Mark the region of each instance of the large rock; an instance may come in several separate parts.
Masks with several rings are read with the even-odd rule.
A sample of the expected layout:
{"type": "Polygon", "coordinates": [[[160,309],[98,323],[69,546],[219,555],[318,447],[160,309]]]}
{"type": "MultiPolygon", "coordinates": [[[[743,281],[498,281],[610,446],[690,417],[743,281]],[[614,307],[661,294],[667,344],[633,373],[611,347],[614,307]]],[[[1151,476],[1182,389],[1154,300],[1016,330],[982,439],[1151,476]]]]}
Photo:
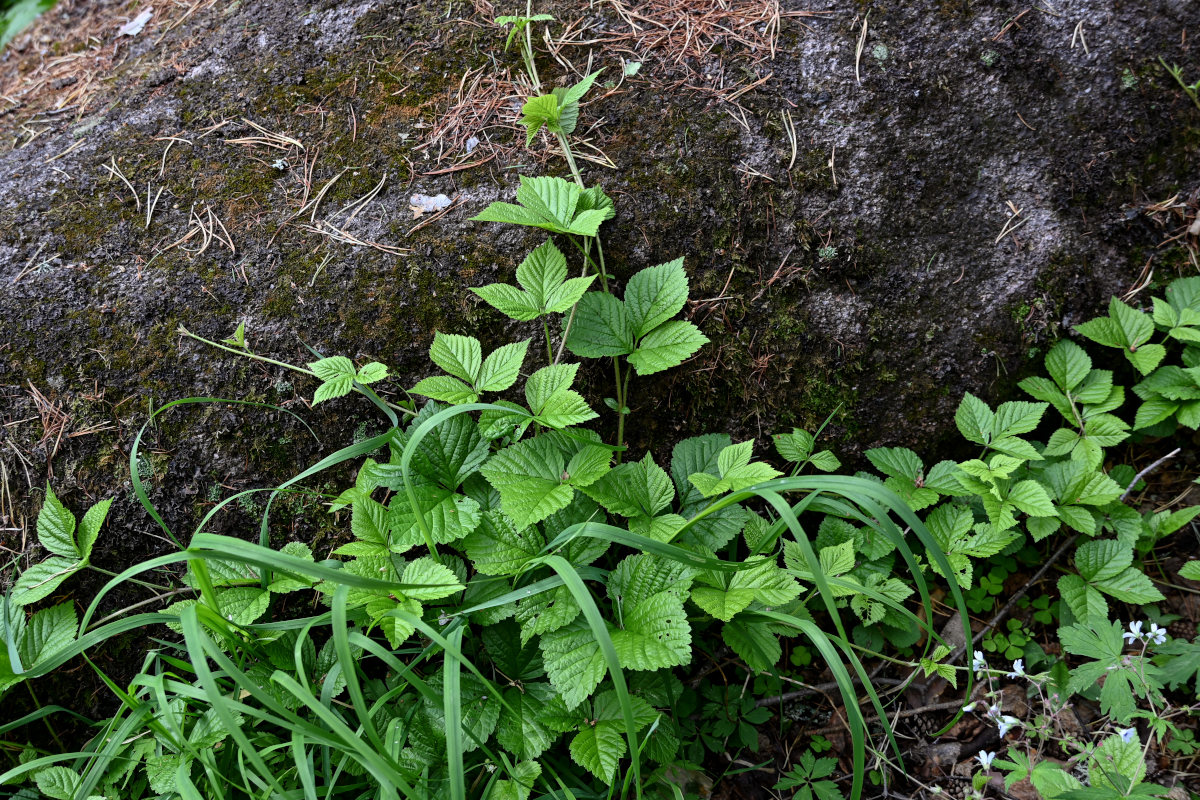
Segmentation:
{"type": "MultiPolygon", "coordinates": [[[[605,227],[607,263],[617,276],[682,255],[692,279],[691,316],[714,341],[683,368],[633,383],[632,445],[662,453],[683,434],[722,429],[742,438],[835,416],[830,432],[839,453],[884,443],[936,448],[965,389],[996,399],[1047,343],[1136,283],[1147,263],[1156,281],[1193,270],[1186,238],[1158,247],[1196,212],[1200,112],[1158,62],[1179,63],[1190,81],[1200,77],[1192,45],[1200,18],[1191,0],[1019,4],[997,1],[815,3],[798,17],[763,0],[653,2],[642,7],[558,1],[552,8],[573,42],[539,43],[542,78],[562,81],[567,68],[604,67],[610,89],[594,91],[582,114],[580,149],[616,166],[585,162],[584,173],[617,200],[618,216],[605,227]],[[1142,207],[1178,195],[1177,208],[1151,217],[1142,207]],[[623,81],[623,60],[642,67],[623,81]]],[[[116,37],[138,6],[65,1],[3,55],[4,123],[14,147],[0,158],[0,399],[5,435],[0,454],[19,513],[28,514],[48,473],[70,506],[113,495],[120,498],[99,558],[114,567],[161,547],[129,487],[129,448],[150,407],[193,395],[284,405],[318,429],[321,443],[278,409],[192,404],[170,410],[148,434],[139,465],[168,522],[183,539],[212,502],[236,489],[277,483],[353,437],[382,429],[366,402],[349,399],[308,410],[314,381],[177,336],[178,325],[220,339],[243,320],[256,351],[294,363],[312,359],[304,346],[390,364],[395,392],[431,372],[424,354],[435,330],[475,333],[489,346],[541,331],[506,323],[464,288],[506,279],[538,237],[467,220],[492,199],[511,199],[518,173],[565,172],[545,141],[526,152],[516,118],[519,60],[480,4],[353,2],[303,6],[287,0],[161,7],[139,34],[116,37]],[[415,193],[455,199],[443,217],[414,219],[408,200],[415,193]],[[369,246],[336,241],[322,221],[369,246]],[[35,407],[34,390],[66,417],[35,407]]],[[[275,533],[320,538],[337,531],[309,497],[284,501],[275,533]]],[[[214,523],[218,530],[248,531],[256,501],[214,523]]],[[[585,377],[598,408],[611,372],[596,364],[585,377]]]]}

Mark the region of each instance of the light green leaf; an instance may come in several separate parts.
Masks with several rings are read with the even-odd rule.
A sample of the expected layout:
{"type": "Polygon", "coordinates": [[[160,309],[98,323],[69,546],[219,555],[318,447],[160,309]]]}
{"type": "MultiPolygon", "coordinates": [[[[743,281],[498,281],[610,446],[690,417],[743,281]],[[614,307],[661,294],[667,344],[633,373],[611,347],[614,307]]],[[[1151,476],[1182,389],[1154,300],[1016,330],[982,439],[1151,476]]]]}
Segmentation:
{"type": "Polygon", "coordinates": [[[530,339],[508,344],[494,350],[483,363],[478,376],[477,387],[480,392],[497,392],[506,390],[515,383],[526,355],[530,339]]]}
{"type": "Polygon", "coordinates": [[[449,568],[437,562],[431,557],[426,556],[413,560],[407,564],[401,577],[401,582],[405,584],[423,584],[419,586],[407,586],[402,591],[407,597],[418,600],[435,600],[450,596],[465,588],[449,568]]]}
{"type": "Polygon", "coordinates": [[[1179,403],[1170,401],[1158,396],[1150,396],[1138,409],[1135,415],[1133,430],[1139,430],[1151,426],[1171,417],[1180,407],[1179,403]]]}
{"type": "Polygon", "coordinates": [[[518,267],[516,273],[517,282],[530,296],[537,309],[542,312],[546,311],[547,298],[564,283],[567,276],[567,262],[565,257],[552,241],[548,240],[529,253],[518,267]]]}
{"type": "Polygon", "coordinates": [[[45,795],[56,800],[77,800],[76,789],[81,779],[77,773],[65,767],[53,766],[38,771],[35,776],[35,781],[39,790],[45,795]]]}
{"type": "Polygon", "coordinates": [[[609,294],[601,292],[589,292],[581,298],[577,307],[575,319],[568,333],[567,348],[577,356],[591,358],[626,355],[634,350],[634,334],[623,302],[609,294]]]}
{"type": "Polygon", "coordinates": [[[1092,368],[1092,361],[1083,348],[1068,340],[1062,340],[1051,349],[1045,360],[1046,368],[1054,382],[1065,392],[1071,392],[1085,379],[1092,368]]]}
{"type": "Polygon", "coordinates": [[[112,501],[111,499],[106,499],[92,506],[84,515],[77,530],[78,554],[83,561],[88,561],[101,528],[108,514],[112,501]]]}
{"type": "MultiPolygon", "coordinates": [[[[559,111],[559,100],[552,95],[541,95],[527,101],[522,105],[520,123],[527,128],[527,147],[531,145],[534,137],[543,125],[558,127],[559,111]]],[[[484,214],[480,214],[475,220],[486,221],[506,221],[498,220],[484,219],[484,214]]]]}
{"type": "Polygon", "coordinates": [[[1084,580],[1091,582],[1114,577],[1132,564],[1133,558],[1132,546],[1113,539],[1087,541],[1077,548],[1075,556],[1076,566],[1084,580]]]}
{"type": "Polygon", "coordinates": [[[519,529],[540,521],[569,504],[575,491],[562,477],[565,465],[563,455],[545,436],[518,443],[496,453],[480,470],[501,496],[501,507],[519,529]]]}
{"type": "Polygon", "coordinates": [[[544,538],[533,525],[518,531],[508,518],[497,511],[484,511],[479,527],[463,540],[463,546],[475,569],[486,575],[515,575],[527,561],[539,555],[545,543],[544,538]]]}
{"type": "Polygon", "coordinates": [[[308,368],[314,372],[318,378],[324,382],[333,381],[345,378],[353,379],[356,374],[356,370],[351,360],[344,356],[332,356],[307,364],[308,368]]]}
{"type": "Polygon", "coordinates": [[[27,669],[69,647],[75,640],[78,633],[78,622],[73,603],[63,603],[37,612],[27,623],[24,635],[21,640],[19,650],[23,665],[27,669]]]}
{"type": "MultiPolygon", "coordinates": [[[[525,761],[517,764],[513,770],[511,779],[500,779],[493,784],[492,791],[488,796],[488,800],[528,800],[536,780],[540,776],[542,769],[540,764],[535,761],[525,761]]],[[[519,749],[508,748],[510,752],[517,753],[519,749]]]]}
{"type": "Polygon", "coordinates": [[[411,391],[416,394],[454,405],[478,402],[479,395],[471,388],[456,378],[448,376],[431,376],[420,381],[411,391]]]}
{"type": "Polygon", "coordinates": [[[626,753],[626,743],[622,733],[623,727],[620,723],[609,721],[592,724],[584,724],[571,743],[570,750],[573,760],[604,782],[611,782],[614,778],[619,759],[626,753]]]}
{"type": "MultiPolygon", "coordinates": [[[[462,539],[474,531],[480,521],[480,506],[476,500],[456,493],[448,488],[425,485],[416,487],[414,491],[418,505],[430,529],[435,543],[446,544],[462,539]]],[[[420,524],[405,492],[400,492],[393,499],[389,507],[389,524],[392,530],[391,551],[399,554],[424,543],[420,524]]]]}
{"type": "Polygon", "coordinates": [[[1179,576],[1188,580],[1200,581],[1200,560],[1192,560],[1181,567],[1179,571],[1179,576]]]}
{"type": "Polygon", "coordinates": [[[376,382],[387,377],[388,373],[387,367],[381,363],[377,362],[369,362],[359,369],[355,378],[360,384],[368,384],[376,382]]]}
{"type": "Polygon", "coordinates": [[[914,451],[905,448],[876,448],[867,450],[864,454],[878,470],[887,476],[905,478],[912,480],[923,474],[923,465],[921,460],[914,451]]]}
{"type": "Polygon", "coordinates": [[[680,312],[686,303],[689,289],[682,257],[664,264],[644,269],[636,273],[628,282],[624,300],[635,337],[639,339],[680,312]]]}
{"type": "Polygon", "coordinates": [[[790,462],[799,464],[807,460],[812,452],[814,441],[813,436],[807,432],[796,427],[790,434],[776,434],[773,438],[776,448],[780,456],[790,462]]]}
{"type": "Polygon", "coordinates": [[[642,516],[653,517],[669,506],[675,494],[669,478],[664,470],[656,465],[649,453],[641,461],[623,463],[584,489],[585,493],[612,513],[629,518],[642,516]]]}
{"type": "Polygon", "coordinates": [[[638,602],[632,609],[626,608],[623,615],[624,628],[612,631],[613,644],[622,666],[634,670],[653,670],[687,664],[691,658],[691,642],[690,627],[680,598],[673,591],[663,591],[638,602]]]}
{"type": "Polygon", "coordinates": [[[634,368],[638,375],[646,375],[672,368],[681,364],[689,358],[709,340],[693,323],[685,321],[671,321],[662,324],[654,329],[640,341],[636,350],[628,356],[628,361],[634,368]]]}
{"type": "Polygon", "coordinates": [[[574,709],[594,692],[605,673],[605,661],[593,633],[587,623],[577,619],[573,624],[545,634],[539,639],[547,675],[568,709],[574,709]]]}
{"type": "Polygon", "coordinates": [[[813,467],[824,472],[833,472],[841,467],[841,461],[829,450],[823,450],[811,455],[810,462],[813,467]]]}
{"type": "Polygon", "coordinates": [[[1006,499],[1021,511],[1033,517],[1052,517],[1056,515],[1051,499],[1043,486],[1031,479],[1017,482],[1010,490],[1006,499]]]}
{"type": "Polygon", "coordinates": [[[500,312],[512,319],[520,321],[527,321],[535,319],[542,315],[542,310],[536,300],[528,293],[507,284],[496,283],[478,287],[468,287],[471,291],[500,312]]]}
{"type": "Polygon", "coordinates": [[[573,486],[580,489],[587,487],[607,474],[611,468],[612,453],[608,448],[597,445],[586,445],[573,456],[566,466],[567,480],[573,486]]]}
{"type": "Polygon", "coordinates": [[[53,556],[23,571],[11,590],[10,601],[13,605],[20,606],[30,605],[48,596],[55,591],[65,579],[83,567],[83,562],[71,558],[53,556]]]}
{"type": "Polygon", "coordinates": [[[434,341],[429,352],[430,359],[445,372],[471,385],[476,385],[482,363],[481,345],[478,340],[472,337],[435,332],[434,341]]]}
{"type": "Polygon", "coordinates": [[[45,500],[37,518],[36,529],[39,542],[44,548],[55,555],[76,559],[80,554],[74,539],[76,521],[74,515],[63,506],[54,493],[51,487],[47,483],[45,500]]]}
{"type": "Polygon", "coordinates": [[[348,394],[353,388],[353,376],[342,376],[321,384],[314,393],[313,402],[314,405],[325,401],[342,397],[348,394]]]}
{"type": "Polygon", "coordinates": [[[1161,363],[1166,354],[1165,346],[1158,344],[1143,344],[1136,349],[1130,348],[1125,351],[1126,357],[1141,374],[1148,375],[1161,363]]]}
{"type": "Polygon", "coordinates": [[[551,428],[563,428],[579,424],[598,416],[578,393],[570,389],[579,368],[579,364],[556,364],[542,368],[530,376],[525,385],[525,394],[531,410],[539,421],[551,428]]]}
{"type": "Polygon", "coordinates": [[[1165,597],[1147,576],[1135,567],[1130,566],[1117,575],[1109,578],[1093,580],[1092,584],[1101,591],[1123,602],[1140,605],[1163,601],[1165,597]]]}
{"type": "Polygon", "coordinates": [[[993,426],[994,415],[990,408],[980,399],[967,392],[960,403],[955,416],[956,425],[961,433],[968,441],[985,445],[990,443],[993,426]]]}
{"type": "Polygon", "coordinates": [[[1100,592],[1086,583],[1079,575],[1067,574],[1059,578],[1058,586],[1060,594],[1079,623],[1085,626],[1093,626],[1108,621],[1108,604],[1100,592]]]}
{"type": "Polygon", "coordinates": [[[270,592],[261,588],[249,587],[240,587],[222,590],[217,593],[217,600],[220,607],[219,611],[226,620],[241,626],[249,625],[258,620],[268,609],[270,598],[270,592]]]}

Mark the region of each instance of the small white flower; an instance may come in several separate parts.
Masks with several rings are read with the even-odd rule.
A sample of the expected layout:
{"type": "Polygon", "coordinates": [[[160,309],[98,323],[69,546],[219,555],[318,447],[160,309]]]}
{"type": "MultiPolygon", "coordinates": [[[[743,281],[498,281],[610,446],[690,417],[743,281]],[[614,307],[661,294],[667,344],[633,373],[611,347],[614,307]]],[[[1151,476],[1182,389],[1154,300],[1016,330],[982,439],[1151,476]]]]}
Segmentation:
{"type": "Polygon", "coordinates": [[[970,702],[963,707],[963,712],[969,713],[974,711],[977,705],[977,702],[970,702]]]}
{"type": "Polygon", "coordinates": [[[1123,634],[1123,637],[1127,643],[1131,644],[1142,639],[1142,631],[1143,623],[1140,621],[1134,621],[1129,624],[1129,630],[1123,634]]]}
{"type": "Polygon", "coordinates": [[[1166,642],[1168,635],[1165,629],[1159,627],[1157,623],[1151,623],[1149,632],[1147,634],[1147,641],[1156,645],[1160,645],[1166,642]]]}
{"type": "Polygon", "coordinates": [[[987,708],[986,715],[991,718],[998,718],[1000,714],[1000,706],[993,704],[987,708]]]}
{"type": "Polygon", "coordinates": [[[990,771],[992,762],[996,756],[996,752],[989,752],[981,749],[976,757],[984,771],[990,771]]]}
{"type": "Polygon", "coordinates": [[[1123,742],[1127,744],[1132,742],[1135,740],[1137,733],[1135,728],[1132,727],[1118,731],[1119,734],[1123,742]]]}
{"type": "Polygon", "coordinates": [[[1013,671],[1008,673],[1006,677],[1013,678],[1021,677],[1026,675],[1023,664],[1023,659],[1019,658],[1013,662],[1013,671]]]}
{"type": "Polygon", "coordinates": [[[1008,715],[1003,715],[998,721],[999,735],[1003,737],[1013,728],[1020,725],[1020,720],[1015,717],[1008,715]]]}
{"type": "Polygon", "coordinates": [[[988,671],[988,666],[982,651],[976,650],[974,653],[974,657],[972,663],[972,668],[976,673],[988,671]]]}

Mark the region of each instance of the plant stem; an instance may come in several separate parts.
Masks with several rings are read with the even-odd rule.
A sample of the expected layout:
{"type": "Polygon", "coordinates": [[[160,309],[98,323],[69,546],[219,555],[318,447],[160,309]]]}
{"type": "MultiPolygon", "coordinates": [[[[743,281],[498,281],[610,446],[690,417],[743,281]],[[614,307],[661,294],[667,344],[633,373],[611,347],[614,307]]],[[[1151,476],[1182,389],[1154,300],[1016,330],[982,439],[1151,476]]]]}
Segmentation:
{"type": "Polygon", "coordinates": [[[545,316],[542,317],[542,322],[546,343],[548,359],[548,364],[554,364],[555,362],[548,323],[545,316]]]}
{"type": "MultiPolygon", "coordinates": [[[[182,324],[177,328],[178,333],[215,348],[240,356],[285,368],[315,378],[319,377],[310,370],[253,353],[247,349],[239,350],[202,337],[188,330],[182,324]]],[[[414,417],[416,412],[393,403],[381,400],[389,408],[414,417]]],[[[353,390],[365,396],[371,397],[356,385],[353,390]]]]}

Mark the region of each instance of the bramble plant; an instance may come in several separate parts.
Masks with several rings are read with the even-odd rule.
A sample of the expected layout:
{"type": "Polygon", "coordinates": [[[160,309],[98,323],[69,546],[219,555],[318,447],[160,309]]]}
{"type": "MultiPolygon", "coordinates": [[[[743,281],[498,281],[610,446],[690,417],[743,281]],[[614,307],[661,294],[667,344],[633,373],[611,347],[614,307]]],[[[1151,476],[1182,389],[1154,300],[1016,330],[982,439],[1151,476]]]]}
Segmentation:
{"type": "MultiPolygon", "coordinates": [[[[550,16],[498,17],[519,44],[533,95],[521,110],[529,146],[546,134],[561,151],[573,178],[520,176],[514,203],[492,202],[473,219],[546,232],[507,282],[471,288],[486,305],[528,327],[529,337],[490,351],[474,336],[435,331],[428,356],[438,370],[413,384],[404,403],[384,399],[388,367],[333,355],[298,366],[253,353],[243,325],[220,343],[182,332],[213,347],[315,378],[314,404],[361,393],[387,418],[387,429],[331,454],[254,503],[254,489],[214,502],[184,548],[113,575],[79,617],[69,601],[25,614],[88,563],[110,501],[93,506],[78,524],[49,489],[36,528],[49,558],[21,573],[5,597],[0,622],[0,691],[47,674],[114,635],[165,624],[177,637],[158,641],[129,685],[121,686],[88,661],[122,704],[79,752],[23,751],[0,785],[29,783],[51,798],[381,798],[682,797],[681,776],[700,770],[705,754],[758,749],[758,727],[774,716],[747,687],[780,679],[786,645],[795,664],[818,660],[838,685],[853,749],[847,775],[824,739],[803,752],[775,788],[811,800],[860,795],[867,772],[867,702],[880,720],[889,718],[861,658],[881,656],[913,678],[938,676],[973,699],[971,672],[985,677],[983,715],[1013,747],[979,754],[976,791],[995,769],[1011,784],[1027,776],[1045,798],[1153,796],[1143,762],[1153,737],[1182,751],[1195,746],[1169,711],[1165,691],[1196,684],[1200,645],[1113,621],[1111,602],[1143,607],[1165,599],[1136,558],[1192,520],[1200,508],[1140,514],[1124,502],[1141,475],[1110,463],[1109,449],[1143,429],[1169,434],[1177,424],[1194,427],[1200,387],[1200,277],[1175,281],[1149,314],[1114,299],[1109,315],[1077,327],[1082,336],[1119,349],[1142,378],[1132,389],[1143,401],[1132,426],[1120,417],[1126,391],[1075,342],[1062,340],[1045,355],[1046,373],[1019,384],[1035,400],[989,404],[968,392],[957,409],[956,426],[977,457],[929,464],[910,448],[880,447],[864,453],[876,473],[836,475],[841,461],[804,429],[774,435],[775,463],[756,459],[756,442],[713,432],[680,440],[662,465],[649,453],[629,457],[624,427],[632,409],[631,379],[678,367],[709,341],[683,314],[690,290],[683,256],[621,276],[605,265],[601,232],[617,210],[599,186],[585,186],[569,141],[597,72],[569,88],[541,92],[531,30],[550,16]],[[301,541],[271,549],[270,513],[275,499],[321,472],[356,462],[355,485],[323,498],[349,531],[324,559],[301,541]],[[1008,578],[1054,537],[1075,562],[1031,607],[1045,626],[1057,620],[1062,654],[1049,655],[1015,618],[995,632],[1005,609],[972,638],[966,611],[993,611],[1008,578]],[[613,365],[614,441],[584,426],[600,417],[576,386],[584,362],[564,362],[565,354],[613,365]],[[1109,722],[1098,744],[1066,732],[1057,717],[1071,696],[1095,698],[1109,722]],[[229,502],[262,514],[257,544],[206,532],[229,502]],[[935,628],[934,588],[948,596],[974,659],[967,670],[935,628]],[[1001,676],[1025,682],[1045,711],[1029,723],[1007,712],[996,684],[1001,676]],[[128,581],[155,595],[99,618],[103,601],[128,581]],[[740,677],[723,685],[686,679],[699,654],[740,677]],[[1028,745],[1056,745],[1084,765],[1087,785],[1028,745]],[[168,587],[139,580],[139,574],[181,568],[168,587]],[[1014,661],[1011,671],[989,669],[984,650],[1014,661]],[[291,594],[313,600],[313,614],[285,601],[291,594]],[[1151,732],[1143,746],[1130,731],[1137,720],[1151,732]],[[1162,364],[1181,343],[1183,367],[1162,364]]],[[[173,540],[142,483],[139,433],[129,455],[136,499],[173,540]]],[[[5,726],[7,730],[50,716],[44,710],[5,726]]],[[[1200,579],[1195,560],[1179,576],[1200,579]]]]}

